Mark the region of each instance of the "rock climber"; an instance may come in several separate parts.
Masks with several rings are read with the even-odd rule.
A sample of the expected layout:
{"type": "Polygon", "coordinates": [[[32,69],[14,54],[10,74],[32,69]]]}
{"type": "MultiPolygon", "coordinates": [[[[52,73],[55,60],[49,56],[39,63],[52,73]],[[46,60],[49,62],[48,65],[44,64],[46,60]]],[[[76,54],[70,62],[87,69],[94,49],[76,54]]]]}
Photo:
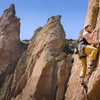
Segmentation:
{"type": "Polygon", "coordinates": [[[87,61],[86,57],[89,56],[90,57],[89,66],[92,67],[94,66],[94,61],[95,61],[97,56],[98,50],[97,48],[92,46],[91,44],[96,44],[94,45],[99,44],[100,44],[100,42],[95,41],[93,40],[94,34],[96,31],[96,29],[93,30],[93,29],[92,25],[86,25],[84,29],[83,33],[79,41],[79,48],[78,46],[79,52],[79,59],[81,60],[82,66],[81,72],[80,75],[81,81],[81,85],[85,84],[84,79],[86,75],[87,69],[87,61]]]}

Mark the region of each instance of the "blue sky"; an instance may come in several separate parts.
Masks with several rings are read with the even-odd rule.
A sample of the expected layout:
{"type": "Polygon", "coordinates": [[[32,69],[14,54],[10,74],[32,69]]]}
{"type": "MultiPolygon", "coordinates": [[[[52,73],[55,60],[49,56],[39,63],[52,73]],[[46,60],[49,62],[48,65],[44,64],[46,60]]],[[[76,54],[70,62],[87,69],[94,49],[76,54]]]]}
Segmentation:
{"type": "Polygon", "coordinates": [[[35,29],[36,29],[40,26],[42,26],[43,27],[46,23],[49,17],[50,18],[52,16],[60,15],[62,16],[61,20],[61,24],[62,24],[64,29],[66,33],[66,38],[69,39],[77,39],[80,31],[84,26],[86,17],[88,4],[88,0],[1,0],[0,3],[0,16],[2,15],[5,9],[10,8],[8,7],[12,4],[16,5],[15,6],[17,18],[18,16],[21,20],[20,19],[21,24],[20,31],[20,36],[21,40],[25,39],[29,39],[33,36],[35,29]]]}

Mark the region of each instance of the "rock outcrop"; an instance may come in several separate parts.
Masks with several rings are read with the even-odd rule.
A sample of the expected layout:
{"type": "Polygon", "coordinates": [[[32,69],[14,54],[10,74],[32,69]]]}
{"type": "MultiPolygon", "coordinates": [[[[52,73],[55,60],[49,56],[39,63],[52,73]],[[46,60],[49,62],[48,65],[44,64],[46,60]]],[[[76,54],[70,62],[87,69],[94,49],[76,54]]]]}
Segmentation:
{"type": "Polygon", "coordinates": [[[23,48],[27,45],[26,44],[21,42],[19,37],[20,31],[20,19],[15,16],[15,9],[13,4],[6,10],[5,10],[3,15],[1,16],[0,21],[0,100],[4,100],[6,97],[4,96],[9,94],[9,92],[10,88],[9,88],[11,85],[13,77],[13,74],[15,70],[17,63],[22,54],[26,48],[23,48]]]}
{"type": "MultiPolygon", "coordinates": [[[[11,5],[8,9],[4,11],[4,13],[0,19],[0,28],[1,26],[0,33],[0,54],[1,52],[0,61],[0,100],[63,100],[68,80],[70,75],[70,71],[72,67],[72,55],[73,51],[70,47],[70,44],[68,47],[67,53],[65,48],[66,44],[65,33],[63,29],[63,27],[60,22],[61,18],[61,16],[53,16],[49,18],[45,26],[43,27],[39,27],[39,28],[35,30],[34,35],[30,40],[24,40],[21,42],[19,37],[20,31],[20,19],[15,16],[15,10],[14,5],[11,5]]],[[[71,43],[76,40],[67,40],[71,43]]]]}
{"type": "Polygon", "coordinates": [[[65,33],[61,24],[60,21],[61,16],[54,16],[50,18],[49,18],[47,23],[43,28],[41,27],[38,28],[35,32],[34,36],[32,37],[31,42],[26,52],[24,52],[24,53],[20,59],[15,70],[13,81],[11,89],[11,96],[12,96],[11,100],[21,100],[19,99],[26,100],[55,100],[55,99],[59,100],[63,100],[66,86],[66,84],[69,78],[71,67],[71,57],[70,55],[67,59],[65,56],[67,54],[63,52],[63,51],[65,44],[65,33]],[[69,62],[69,64],[65,63],[68,62],[69,62]],[[62,54],[66,54],[62,56],[62,54]],[[65,59],[62,60],[62,57],[63,58],[65,59]],[[59,59],[59,60],[57,59],[58,57],[59,59]],[[21,60],[25,59],[24,60],[24,61],[21,60]],[[61,60],[60,58],[61,57],[61,60]]]}

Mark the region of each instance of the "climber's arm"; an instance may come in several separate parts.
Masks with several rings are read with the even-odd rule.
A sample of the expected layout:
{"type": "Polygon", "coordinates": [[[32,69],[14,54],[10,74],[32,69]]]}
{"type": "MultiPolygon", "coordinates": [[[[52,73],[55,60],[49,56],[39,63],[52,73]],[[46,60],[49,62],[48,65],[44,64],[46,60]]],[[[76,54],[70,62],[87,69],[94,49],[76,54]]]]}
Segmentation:
{"type": "MultiPolygon", "coordinates": [[[[92,39],[90,34],[89,33],[83,36],[87,41],[89,44],[100,44],[100,42],[95,41],[92,39]]],[[[93,32],[93,34],[94,34],[94,33],[93,32]]]]}
{"type": "Polygon", "coordinates": [[[94,34],[96,31],[96,30],[95,28],[91,34],[90,33],[90,38],[93,39],[94,35],[94,34]]]}

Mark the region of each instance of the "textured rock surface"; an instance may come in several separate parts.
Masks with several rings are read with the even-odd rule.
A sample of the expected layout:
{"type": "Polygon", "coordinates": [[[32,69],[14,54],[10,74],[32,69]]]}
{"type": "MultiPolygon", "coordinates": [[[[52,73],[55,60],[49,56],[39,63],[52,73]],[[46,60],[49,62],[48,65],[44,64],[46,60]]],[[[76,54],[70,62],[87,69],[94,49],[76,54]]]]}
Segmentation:
{"type": "MultiPolygon", "coordinates": [[[[0,100],[63,100],[66,88],[67,83],[70,75],[70,71],[72,66],[72,55],[67,55],[71,52],[71,50],[69,46],[68,53],[68,54],[65,51],[66,44],[65,33],[62,26],[60,22],[61,18],[61,16],[53,16],[49,18],[45,26],[43,27],[39,27],[36,31],[35,29],[34,36],[29,40],[23,40],[21,43],[19,38],[20,30],[20,20],[15,16],[15,12],[14,5],[11,5],[4,13],[2,17],[0,19],[0,27],[1,25],[0,34],[0,51],[1,55],[0,62],[0,86],[1,84],[0,91],[0,100]]],[[[68,41],[73,42],[73,39],[68,41]]]]}
{"type": "Polygon", "coordinates": [[[59,62],[55,60],[60,56],[60,55],[63,51],[64,46],[65,42],[65,34],[62,25],[60,24],[60,20],[61,16],[54,16],[50,18],[49,17],[47,24],[43,27],[44,28],[40,27],[36,30],[34,35],[29,46],[27,51],[25,52],[21,58],[21,60],[25,53],[26,56],[25,55],[25,60],[22,64],[22,61],[20,61],[16,68],[14,75],[13,83],[11,92],[13,97],[12,100],[20,100],[18,99],[27,100],[55,100],[57,97],[57,100],[62,100],[64,98],[64,94],[66,86],[66,83],[69,77],[70,73],[71,65],[66,64],[66,63],[67,59],[69,63],[71,63],[71,58],[62,60],[62,56],[61,58],[61,62],[59,57],[59,62]],[[61,99],[58,98],[59,95],[61,99]],[[65,77],[62,77],[63,76],[65,77]],[[60,90],[62,91],[59,91],[60,90]]]}
{"type": "Polygon", "coordinates": [[[99,12],[99,8],[100,4],[99,6],[100,0],[89,0],[88,5],[88,9],[86,19],[85,25],[90,24],[94,26],[95,27],[97,23],[97,17],[99,12]]]}
{"type": "MultiPolygon", "coordinates": [[[[77,57],[75,57],[75,61],[73,66],[72,68],[71,75],[69,80],[68,87],[66,93],[65,100],[88,100],[86,96],[86,94],[84,90],[80,85],[80,83],[79,76],[81,68],[81,63],[79,61],[77,57]]],[[[100,24],[100,0],[89,0],[88,8],[88,12],[87,13],[85,25],[90,24],[92,24],[94,27],[95,28],[97,29],[97,33],[96,31],[95,34],[94,40],[99,41],[100,41],[100,28],[99,30],[100,26],[99,28],[100,24]]],[[[87,94],[89,98],[89,100],[100,100],[100,87],[99,89],[100,85],[100,55],[98,54],[97,62],[95,63],[97,63],[97,67],[93,73],[92,74],[90,78],[88,77],[86,77],[87,87],[88,85],[88,90],[87,94]]],[[[98,44],[97,46],[100,52],[100,47],[98,44]]]]}
{"type": "Polygon", "coordinates": [[[3,15],[1,16],[0,21],[0,100],[4,100],[4,99],[6,100],[6,96],[8,95],[10,90],[9,86],[11,86],[13,75],[15,68],[17,64],[18,60],[22,54],[24,50],[24,46],[26,45],[25,43],[21,43],[19,38],[20,30],[20,19],[15,16],[15,9],[13,4],[6,10],[5,10],[3,15]]]}
{"type": "MultiPolygon", "coordinates": [[[[88,87],[89,87],[88,91],[89,99],[92,100],[99,100],[100,98],[100,87],[99,89],[100,85],[100,54],[98,54],[97,62],[97,66],[96,71],[95,70],[89,80],[88,87]]],[[[93,12],[95,9],[96,14],[92,14],[94,15],[89,18],[94,17],[91,19],[95,18],[96,20],[95,22],[94,20],[95,29],[96,27],[97,31],[95,34],[95,38],[94,39],[98,41],[100,41],[100,0],[90,0],[91,2],[90,4],[89,2],[89,11],[90,13],[92,9],[93,12]],[[92,5],[92,1],[93,3],[94,1],[94,5],[92,5]]],[[[97,46],[99,50],[100,52],[100,45],[97,46]]],[[[85,21],[88,22],[88,20],[85,21]]],[[[92,19],[91,22],[92,24],[92,19]]]]}
{"type": "MultiPolygon", "coordinates": [[[[78,57],[78,56],[73,54],[73,50],[77,43],[77,41],[70,39],[65,39],[65,33],[61,24],[60,19],[61,21],[61,16],[54,16],[50,17],[44,27],[39,27],[39,28],[35,30],[33,37],[29,40],[24,40],[21,42],[19,37],[20,31],[20,19],[15,16],[15,12],[14,5],[12,5],[6,10],[5,10],[3,15],[1,16],[0,21],[0,75],[0,100],[87,100],[86,95],[84,90],[80,84],[80,80],[79,76],[81,68],[81,63],[78,57]],[[74,62],[72,65],[73,56],[74,58],[74,62]]],[[[97,68],[92,74],[90,78],[86,77],[87,84],[88,86],[88,90],[87,95],[88,93],[89,100],[99,100],[100,98],[100,88],[99,90],[100,84],[100,60],[99,62],[100,56],[98,53],[97,64],[97,68]]],[[[92,24],[98,30],[96,31],[94,40],[99,40],[100,42],[100,31],[99,27],[100,19],[99,21],[100,13],[99,9],[100,4],[100,0],[89,0],[88,10],[86,18],[86,22],[85,25],[90,24],[92,24]]],[[[79,36],[79,38],[82,33],[82,31],[81,31],[79,36]]],[[[98,46],[99,51],[100,50],[100,46],[98,46]]]]}
{"type": "Polygon", "coordinates": [[[17,60],[18,60],[22,53],[22,48],[19,38],[20,27],[19,29],[20,24],[19,20],[15,15],[14,5],[11,5],[9,9],[5,10],[3,15],[0,19],[0,88],[6,76],[13,73],[14,69],[16,65],[17,60]]]}

